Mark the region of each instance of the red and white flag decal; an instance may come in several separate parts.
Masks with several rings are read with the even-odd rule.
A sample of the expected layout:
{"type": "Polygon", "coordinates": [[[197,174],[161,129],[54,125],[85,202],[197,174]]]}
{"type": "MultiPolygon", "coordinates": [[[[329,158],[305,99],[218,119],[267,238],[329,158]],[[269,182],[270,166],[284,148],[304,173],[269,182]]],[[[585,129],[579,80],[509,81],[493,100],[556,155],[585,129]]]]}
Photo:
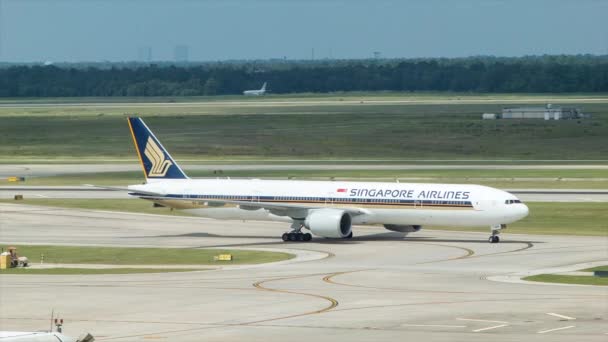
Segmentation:
{"type": "Polygon", "coordinates": [[[347,191],[347,189],[345,188],[339,188],[338,187],[337,192],[346,193],[347,191]]]}

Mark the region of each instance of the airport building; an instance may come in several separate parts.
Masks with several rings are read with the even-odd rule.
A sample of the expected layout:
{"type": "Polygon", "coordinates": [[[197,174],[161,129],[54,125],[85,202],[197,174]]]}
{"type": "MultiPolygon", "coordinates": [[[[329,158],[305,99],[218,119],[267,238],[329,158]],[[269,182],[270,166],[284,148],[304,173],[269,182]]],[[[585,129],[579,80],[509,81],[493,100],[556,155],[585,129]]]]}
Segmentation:
{"type": "Polygon", "coordinates": [[[583,114],[579,108],[571,107],[552,106],[550,103],[543,107],[504,107],[501,114],[489,113],[483,113],[481,118],[485,120],[498,119],[533,119],[556,120],[562,120],[575,119],[590,118],[590,115],[583,114]]]}
{"type": "Polygon", "coordinates": [[[501,118],[504,119],[533,119],[556,120],[576,119],[583,118],[583,115],[579,109],[574,107],[569,107],[553,106],[549,104],[543,107],[506,107],[502,109],[501,118]]]}

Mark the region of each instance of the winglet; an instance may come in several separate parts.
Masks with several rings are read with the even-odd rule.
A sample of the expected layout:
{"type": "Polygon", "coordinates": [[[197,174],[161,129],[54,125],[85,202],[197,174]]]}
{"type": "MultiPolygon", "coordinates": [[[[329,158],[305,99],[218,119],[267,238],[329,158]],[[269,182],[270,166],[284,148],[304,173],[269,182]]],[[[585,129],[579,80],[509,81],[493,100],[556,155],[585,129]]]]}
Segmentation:
{"type": "Polygon", "coordinates": [[[162,145],[158,139],[154,135],[141,118],[135,117],[129,117],[128,122],[130,130],[138,156],[147,180],[156,179],[184,179],[188,178],[187,176],[162,145]]]}

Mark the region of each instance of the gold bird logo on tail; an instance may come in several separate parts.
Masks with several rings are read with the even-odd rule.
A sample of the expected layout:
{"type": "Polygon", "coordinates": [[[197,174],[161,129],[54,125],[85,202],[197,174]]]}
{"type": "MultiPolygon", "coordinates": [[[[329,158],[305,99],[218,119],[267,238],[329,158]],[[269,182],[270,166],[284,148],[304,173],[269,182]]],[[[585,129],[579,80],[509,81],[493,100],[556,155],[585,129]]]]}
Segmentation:
{"type": "Polygon", "coordinates": [[[166,160],[164,154],[161,149],[150,136],[147,141],[146,147],[144,153],[147,158],[151,161],[152,165],[148,174],[148,177],[164,177],[169,169],[173,164],[170,160],[166,160]]]}

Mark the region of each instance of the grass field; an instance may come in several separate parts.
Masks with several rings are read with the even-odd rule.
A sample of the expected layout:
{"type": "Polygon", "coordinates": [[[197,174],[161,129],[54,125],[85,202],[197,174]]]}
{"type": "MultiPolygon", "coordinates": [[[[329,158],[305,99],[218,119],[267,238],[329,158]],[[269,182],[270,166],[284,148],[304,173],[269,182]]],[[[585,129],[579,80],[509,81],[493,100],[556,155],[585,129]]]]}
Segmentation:
{"type": "Polygon", "coordinates": [[[550,230],[552,234],[575,235],[585,235],[608,236],[608,203],[602,202],[587,202],[567,203],[545,202],[534,203],[530,202],[527,204],[530,209],[529,216],[509,226],[518,232],[524,232],[530,234],[544,234],[550,230]]]}
{"type": "Polygon", "coordinates": [[[523,278],[523,280],[542,282],[559,283],[572,284],[595,285],[608,286],[608,278],[604,277],[586,276],[557,275],[551,274],[542,274],[523,278]]]}
{"type": "Polygon", "coordinates": [[[299,97],[279,97],[233,103],[229,99],[180,105],[143,105],[119,103],[104,106],[82,105],[36,106],[23,108],[0,107],[0,160],[16,162],[35,159],[133,159],[134,153],[124,114],[139,113],[177,159],[268,158],[302,158],[495,159],[576,159],[607,160],[608,146],[604,141],[608,135],[608,99],[576,100],[570,95],[548,95],[554,104],[577,104],[594,119],[561,121],[523,120],[480,120],[483,112],[499,112],[504,105],[542,103],[539,96],[494,95],[491,102],[475,103],[476,99],[489,99],[484,96],[464,96],[451,94],[399,95],[367,94],[359,101],[349,101],[359,95],[351,95],[340,104],[340,95],[317,98],[333,100],[329,104],[322,101],[305,100],[293,103],[288,102],[299,97]],[[382,102],[387,100],[425,100],[411,103],[382,102]]]}
{"type": "MultiPolygon", "coordinates": [[[[229,157],[216,156],[203,158],[197,157],[193,159],[183,157],[178,160],[179,164],[187,167],[192,164],[201,165],[253,165],[289,165],[298,166],[303,164],[310,165],[360,165],[395,164],[402,165],[406,164],[427,165],[501,165],[530,165],[534,167],[538,165],[590,165],[608,165],[608,159],[525,159],[437,159],[405,158],[304,158],[292,158],[288,156],[278,157],[235,156],[229,157]]],[[[67,156],[60,158],[19,158],[18,163],[23,164],[96,164],[104,163],[121,164],[136,164],[140,162],[134,154],[129,158],[102,158],[93,156],[89,157],[73,157],[67,156]]],[[[0,164],[15,164],[15,160],[0,157],[0,164]]]]}
{"type": "MultiPolygon", "coordinates": [[[[530,215],[522,220],[508,226],[506,233],[579,235],[592,236],[608,236],[608,203],[574,203],[552,202],[531,202],[526,204],[530,207],[530,215]]],[[[123,200],[107,199],[26,199],[22,201],[5,200],[0,202],[77,208],[86,209],[94,209],[137,212],[177,215],[185,215],[178,210],[171,211],[167,208],[153,208],[150,202],[142,200],[127,199],[123,200]]],[[[461,230],[486,232],[490,231],[488,227],[441,227],[425,226],[424,229],[461,230]]]]}
{"type": "Polygon", "coordinates": [[[7,274],[22,275],[81,275],[114,274],[127,274],[150,273],[184,272],[197,271],[204,271],[201,269],[182,269],[174,268],[176,269],[160,268],[102,268],[98,269],[76,268],[18,268],[0,270],[0,276],[7,274]]]}
{"type": "Polygon", "coordinates": [[[606,266],[600,266],[587,269],[581,270],[586,272],[603,271],[608,271],[608,265],[604,265],[606,266]]]}
{"type": "MultiPolygon", "coordinates": [[[[504,233],[537,234],[575,235],[590,236],[608,236],[608,203],[596,202],[577,203],[559,202],[530,202],[526,203],[530,210],[530,214],[525,218],[508,226],[504,233]]],[[[463,230],[462,228],[448,227],[427,227],[430,229],[436,228],[446,230],[463,230]]],[[[486,232],[489,229],[484,227],[482,228],[472,228],[467,230],[486,232]]]]}
{"type": "Polygon", "coordinates": [[[291,254],[276,252],[245,250],[197,249],[187,248],[130,248],[108,247],[60,246],[31,245],[17,245],[19,254],[28,256],[31,262],[37,263],[43,253],[45,263],[82,264],[142,265],[214,265],[247,264],[258,264],[285,260],[295,257],[291,254]],[[214,261],[214,256],[221,254],[233,254],[233,261],[214,261]]]}
{"type": "MultiPolygon", "coordinates": [[[[507,189],[524,188],[550,188],[597,189],[608,188],[608,174],[605,170],[583,169],[548,170],[536,169],[501,170],[459,170],[455,169],[437,170],[292,170],[249,170],[223,171],[214,175],[214,171],[190,170],[185,167],[187,174],[192,177],[214,178],[219,177],[248,177],[278,179],[300,179],[384,181],[393,182],[398,178],[403,182],[430,182],[472,184],[478,184],[507,189]]],[[[54,186],[91,184],[100,185],[122,185],[137,184],[144,181],[143,175],[140,171],[126,172],[88,173],[28,178],[22,185],[50,185],[54,186]]],[[[0,185],[14,185],[2,179],[0,185]]]]}

